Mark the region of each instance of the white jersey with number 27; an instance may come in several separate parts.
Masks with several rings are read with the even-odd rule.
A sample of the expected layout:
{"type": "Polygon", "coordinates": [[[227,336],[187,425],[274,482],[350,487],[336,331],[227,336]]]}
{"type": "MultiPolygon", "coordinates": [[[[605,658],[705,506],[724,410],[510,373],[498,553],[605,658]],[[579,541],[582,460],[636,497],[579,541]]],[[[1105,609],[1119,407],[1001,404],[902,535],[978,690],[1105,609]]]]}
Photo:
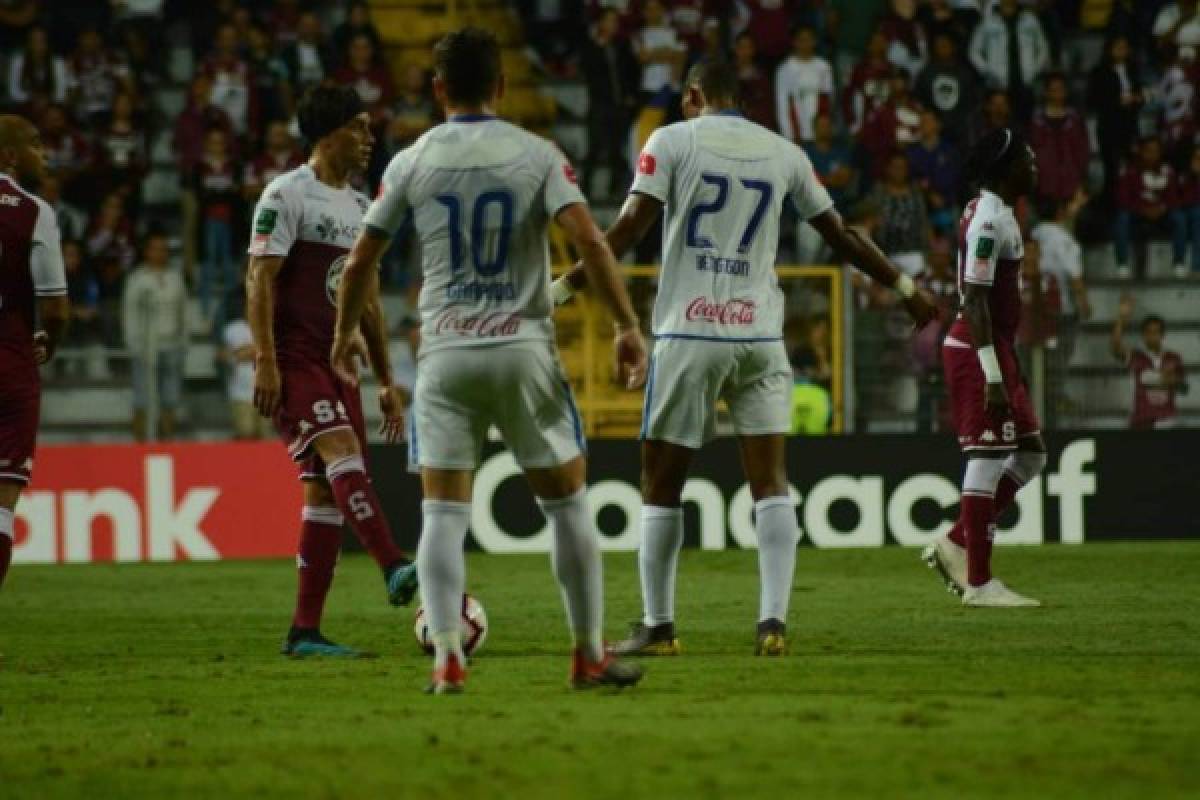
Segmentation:
{"type": "Polygon", "coordinates": [[[552,305],[549,290],[550,263],[547,232],[551,219],[566,206],[585,202],[569,162],[552,143],[488,115],[462,115],[432,129],[395,157],[385,171],[380,194],[367,212],[365,223],[393,235],[410,213],[422,251],[424,278],[418,306],[422,319],[422,355],[444,347],[480,345],[522,340],[553,340],[552,305]]]}
{"type": "Polygon", "coordinates": [[[768,341],[782,338],[784,300],[775,273],[781,213],[788,197],[804,220],[829,210],[833,204],[804,152],[796,145],[735,113],[708,114],[656,130],[642,151],[632,191],[652,196],[665,204],[662,266],[652,328],[657,338],[745,341],[768,341]]]}

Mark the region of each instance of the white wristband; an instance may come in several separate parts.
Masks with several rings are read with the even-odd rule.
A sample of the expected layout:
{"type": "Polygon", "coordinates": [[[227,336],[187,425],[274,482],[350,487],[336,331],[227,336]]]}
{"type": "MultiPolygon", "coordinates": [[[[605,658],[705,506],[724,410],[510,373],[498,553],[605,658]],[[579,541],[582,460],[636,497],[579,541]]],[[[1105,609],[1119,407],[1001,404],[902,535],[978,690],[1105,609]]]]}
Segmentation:
{"type": "Polygon", "coordinates": [[[916,287],[914,282],[911,277],[901,272],[892,288],[900,297],[907,299],[911,298],[916,292],[916,287]]]}
{"type": "Polygon", "coordinates": [[[555,306],[562,305],[572,297],[575,292],[567,280],[566,275],[552,282],[551,287],[552,298],[555,306]]]}
{"type": "Polygon", "coordinates": [[[1003,375],[993,346],[989,345],[977,349],[977,355],[987,383],[992,384],[999,384],[1003,383],[1003,375]]]}

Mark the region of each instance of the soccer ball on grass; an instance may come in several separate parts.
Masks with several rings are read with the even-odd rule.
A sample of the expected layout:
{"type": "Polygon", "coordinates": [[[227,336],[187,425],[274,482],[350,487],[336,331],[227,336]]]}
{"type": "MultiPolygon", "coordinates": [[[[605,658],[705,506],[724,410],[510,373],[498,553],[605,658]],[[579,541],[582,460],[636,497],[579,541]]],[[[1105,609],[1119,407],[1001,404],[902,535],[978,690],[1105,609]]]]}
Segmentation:
{"type": "MultiPolygon", "coordinates": [[[[464,655],[470,657],[479,651],[486,639],[488,631],[487,615],[481,603],[473,595],[463,594],[460,622],[464,655]]],[[[432,655],[434,650],[425,610],[423,606],[417,609],[414,624],[414,631],[418,644],[425,653],[432,655]]]]}

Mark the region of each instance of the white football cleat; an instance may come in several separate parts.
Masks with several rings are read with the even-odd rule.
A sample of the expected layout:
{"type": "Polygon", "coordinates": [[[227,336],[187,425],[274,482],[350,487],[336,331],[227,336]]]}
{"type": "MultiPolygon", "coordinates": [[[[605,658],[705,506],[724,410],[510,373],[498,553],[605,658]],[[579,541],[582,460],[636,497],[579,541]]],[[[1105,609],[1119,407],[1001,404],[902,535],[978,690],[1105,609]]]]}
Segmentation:
{"type": "Polygon", "coordinates": [[[1010,589],[997,579],[993,578],[986,583],[978,587],[968,586],[962,596],[962,605],[973,607],[1010,608],[1025,607],[1041,607],[1040,601],[1018,594],[1010,589]]]}
{"type": "Polygon", "coordinates": [[[967,577],[968,571],[966,550],[951,540],[948,533],[937,538],[922,551],[922,559],[928,566],[939,574],[949,592],[961,597],[968,582],[967,577]]]}

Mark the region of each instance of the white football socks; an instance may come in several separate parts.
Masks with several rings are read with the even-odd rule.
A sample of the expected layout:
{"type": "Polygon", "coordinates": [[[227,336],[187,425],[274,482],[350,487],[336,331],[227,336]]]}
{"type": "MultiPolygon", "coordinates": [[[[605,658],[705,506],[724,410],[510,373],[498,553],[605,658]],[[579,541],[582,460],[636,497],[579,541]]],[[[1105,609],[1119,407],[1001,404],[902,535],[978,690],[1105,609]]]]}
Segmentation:
{"type": "Polygon", "coordinates": [[[679,555],[684,536],[682,508],[678,508],[644,505],[641,512],[642,542],[639,551],[639,567],[644,607],[644,625],[655,626],[674,621],[674,605],[675,581],[679,555]]]}
{"type": "Polygon", "coordinates": [[[589,661],[598,662],[604,659],[603,632],[603,570],[599,544],[585,490],[565,498],[546,499],[538,498],[541,508],[552,524],[553,534],[551,555],[554,574],[560,586],[575,646],[581,648],[589,661]]]}
{"type": "Polygon", "coordinates": [[[461,643],[461,622],[462,600],[465,589],[465,563],[463,548],[470,517],[470,503],[428,500],[422,502],[423,526],[416,559],[421,595],[435,649],[435,670],[444,667],[450,653],[456,654],[461,665],[466,665],[461,643]]]}
{"type": "Polygon", "coordinates": [[[788,608],[793,579],[799,533],[796,520],[794,503],[789,495],[763,498],[755,504],[756,528],[761,586],[759,621],[774,619],[786,622],[788,608]]]}

